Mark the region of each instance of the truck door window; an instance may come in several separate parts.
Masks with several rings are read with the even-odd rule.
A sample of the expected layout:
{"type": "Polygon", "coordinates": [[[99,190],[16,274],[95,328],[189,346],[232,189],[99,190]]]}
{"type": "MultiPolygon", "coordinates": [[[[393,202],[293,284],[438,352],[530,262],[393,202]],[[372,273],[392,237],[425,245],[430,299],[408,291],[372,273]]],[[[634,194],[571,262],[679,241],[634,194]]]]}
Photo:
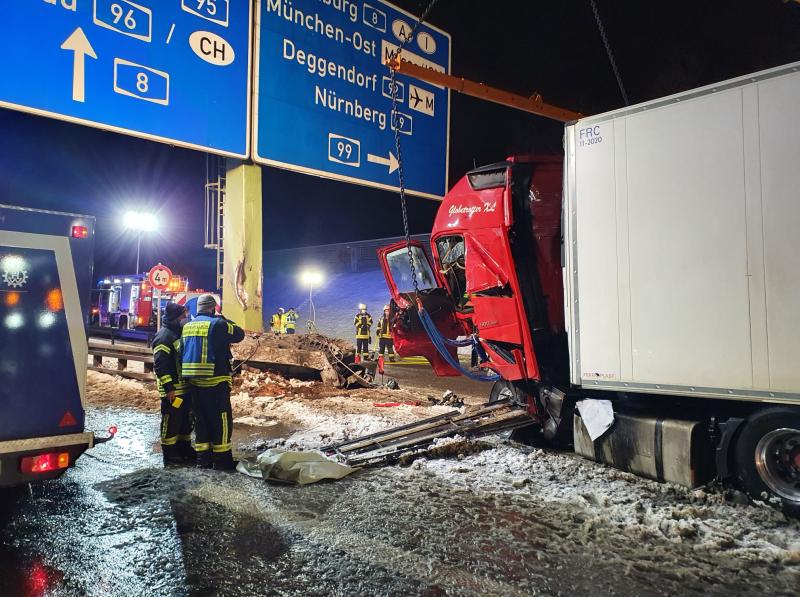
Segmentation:
{"type": "MultiPolygon", "coordinates": [[[[404,247],[387,254],[386,259],[398,292],[403,293],[414,292],[414,287],[412,279],[408,249],[404,247]]],[[[422,249],[416,246],[410,246],[419,290],[428,290],[438,287],[427,257],[422,249]]]]}
{"type": "Polygon", "coordinates": [[[437,239],[436,245],[441,265],[441,272],[447,284],[448,290],[455,305],[458,310],[466,310],[469,299],[466,288],[465,248],[464,236],[454,235],[437,239]]]}

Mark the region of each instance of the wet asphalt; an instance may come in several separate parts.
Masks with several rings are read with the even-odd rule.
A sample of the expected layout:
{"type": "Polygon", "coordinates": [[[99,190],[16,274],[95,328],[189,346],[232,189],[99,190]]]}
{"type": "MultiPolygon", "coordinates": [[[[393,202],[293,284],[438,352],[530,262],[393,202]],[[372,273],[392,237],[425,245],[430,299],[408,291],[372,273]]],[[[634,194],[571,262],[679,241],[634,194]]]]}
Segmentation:
{"type": "MultiPolygon", "coordinates": [[[[301,487],[273,485],[241,475],[183,469],[162,470],[157,444],[158,419],[155,415],[125,410],[93,410],[88,413],[88,427],[99,430],[116,423],[121,431],[114,441],[94,449],[61,479],[41,485],[3,507],[0,523],[0,596],[248,596],[252,595],[319,596],[390,596],[589,595],[796,594],[795,576],[775,574],[766,563],[745,563],[676,544],[636,543],[611,529],[593,529],[580,511],[566,505],[538,503],[533,495],[464,490],[413,469],[391,468],[361,471],[341,481],[301,487]]],[[[248,446],[258,443],[257,432],[251,429],[238,433],[248,446]]]]}

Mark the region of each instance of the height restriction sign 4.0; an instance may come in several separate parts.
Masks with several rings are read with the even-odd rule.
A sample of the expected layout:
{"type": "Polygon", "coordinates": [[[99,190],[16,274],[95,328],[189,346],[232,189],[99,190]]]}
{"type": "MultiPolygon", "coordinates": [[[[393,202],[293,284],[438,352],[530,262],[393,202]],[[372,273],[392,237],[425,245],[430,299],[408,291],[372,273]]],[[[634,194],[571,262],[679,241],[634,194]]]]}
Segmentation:
{"type": "Polygon", "coordinates": [[[248,157],[249,149],[251,3],[246,0],[3,0],[0,4],[4,32],[0,38],[0,106],[169,143],[236,157],[248,157]]]}
{"type": "MultiPolygon", "coordinates": [[[[254,160],[260,163],[386,189],[398,188],[394,123],[401,137],[406,187],[410,193],[439,199],[446,192],[449,130],[449,90],[400,75],[397,79],[398,117],[393,119],[391,79],[384,61],[411,33],[417,18],[382,0],[257,0],[256,87],[258,93],[254,122],[254,160]]],[[[450,70],[450,35],[425,23],[403,49],[403,59],[444,73],[450,70]]]]}
{"type": "Polygon", "coordinates": [[[169,267],[159,264],[149,270],[148,278],[152,287],[158,290],[162,291],[167,289],[172,278],[172,273],[169,267]]]}

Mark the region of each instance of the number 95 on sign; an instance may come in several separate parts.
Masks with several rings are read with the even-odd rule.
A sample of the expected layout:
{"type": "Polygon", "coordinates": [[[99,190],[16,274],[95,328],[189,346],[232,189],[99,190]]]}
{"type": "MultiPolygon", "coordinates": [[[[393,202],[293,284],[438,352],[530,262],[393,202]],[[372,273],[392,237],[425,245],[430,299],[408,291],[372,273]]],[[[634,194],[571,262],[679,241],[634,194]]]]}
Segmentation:
{"type": "Polygon", "coordinates": [[[114,64],[114,91],[119,94],[165,106],[169,104],[169,74],[161,71],[115,57],[114,64]]]}

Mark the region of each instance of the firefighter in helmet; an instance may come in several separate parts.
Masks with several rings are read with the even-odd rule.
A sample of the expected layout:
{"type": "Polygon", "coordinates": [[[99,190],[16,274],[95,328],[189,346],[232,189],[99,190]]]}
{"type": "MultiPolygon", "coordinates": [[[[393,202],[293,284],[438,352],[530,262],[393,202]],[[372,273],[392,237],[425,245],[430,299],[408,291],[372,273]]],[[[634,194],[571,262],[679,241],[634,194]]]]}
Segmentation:
{"type": "Polygon", "coordinates": [[[284,333],[284,308],[280,308],[271,316],[271,330],[275,335],[279,335],[284,333]]]}
{"type": "Polygon", "coordinates": [[[389,305],[385,305],[381,316],[378,321],[376,333],[379,343],[378,354],[383,355],[386,351],[391,361],[395,361],[395,355],[393,339],[391,331],[390,306],[389,305]]]}
{"type": "Polygon", "coordinates": [[[357,353],[363,358],[367,358],[369,354],[369,347],[371,336],[371,330],[373,323],[372,316],[368,313],[366,304],[360,304],[358,313],[355,316],[354,323],[356,334],[357,353]]]}
{"type": "Polygon", "coordinates": [[[192,421],[192,408],[188,385],[182,377],[181,337],[182,329],[188,315],[185,306],[170,302],[165,309],[162,328],[158,332],[153,341],[154,368],[159,393],[161,397],[161,411],[162,415],[160,436],[164,466],[193,463],[195,459],[195,452],[191,445],[192,421]]]}
{"type": "Polygon", "coordinates": [[[294,307],[290,307],[288,311],[284,314],[283,319],[283,326],[285,334],[292,335],[296,334],[296,330],[297,322],[299,319],[299,315],[294,307]]]}
{"type": "Polygon", "coordinates": [[[234,470],[231,436],[233,423],[230,396],[232,384],[231,371],[231,344],[241,342],[245,336],[243,329],[221,315],[215,314],[216,301],[212,295],[207,294],[200,297],[197,304],[197,317],[182,328],[182,374],[190,385],[195,416],[195,447],[197,454],[197,467],[220,470],[234,470]]]}

